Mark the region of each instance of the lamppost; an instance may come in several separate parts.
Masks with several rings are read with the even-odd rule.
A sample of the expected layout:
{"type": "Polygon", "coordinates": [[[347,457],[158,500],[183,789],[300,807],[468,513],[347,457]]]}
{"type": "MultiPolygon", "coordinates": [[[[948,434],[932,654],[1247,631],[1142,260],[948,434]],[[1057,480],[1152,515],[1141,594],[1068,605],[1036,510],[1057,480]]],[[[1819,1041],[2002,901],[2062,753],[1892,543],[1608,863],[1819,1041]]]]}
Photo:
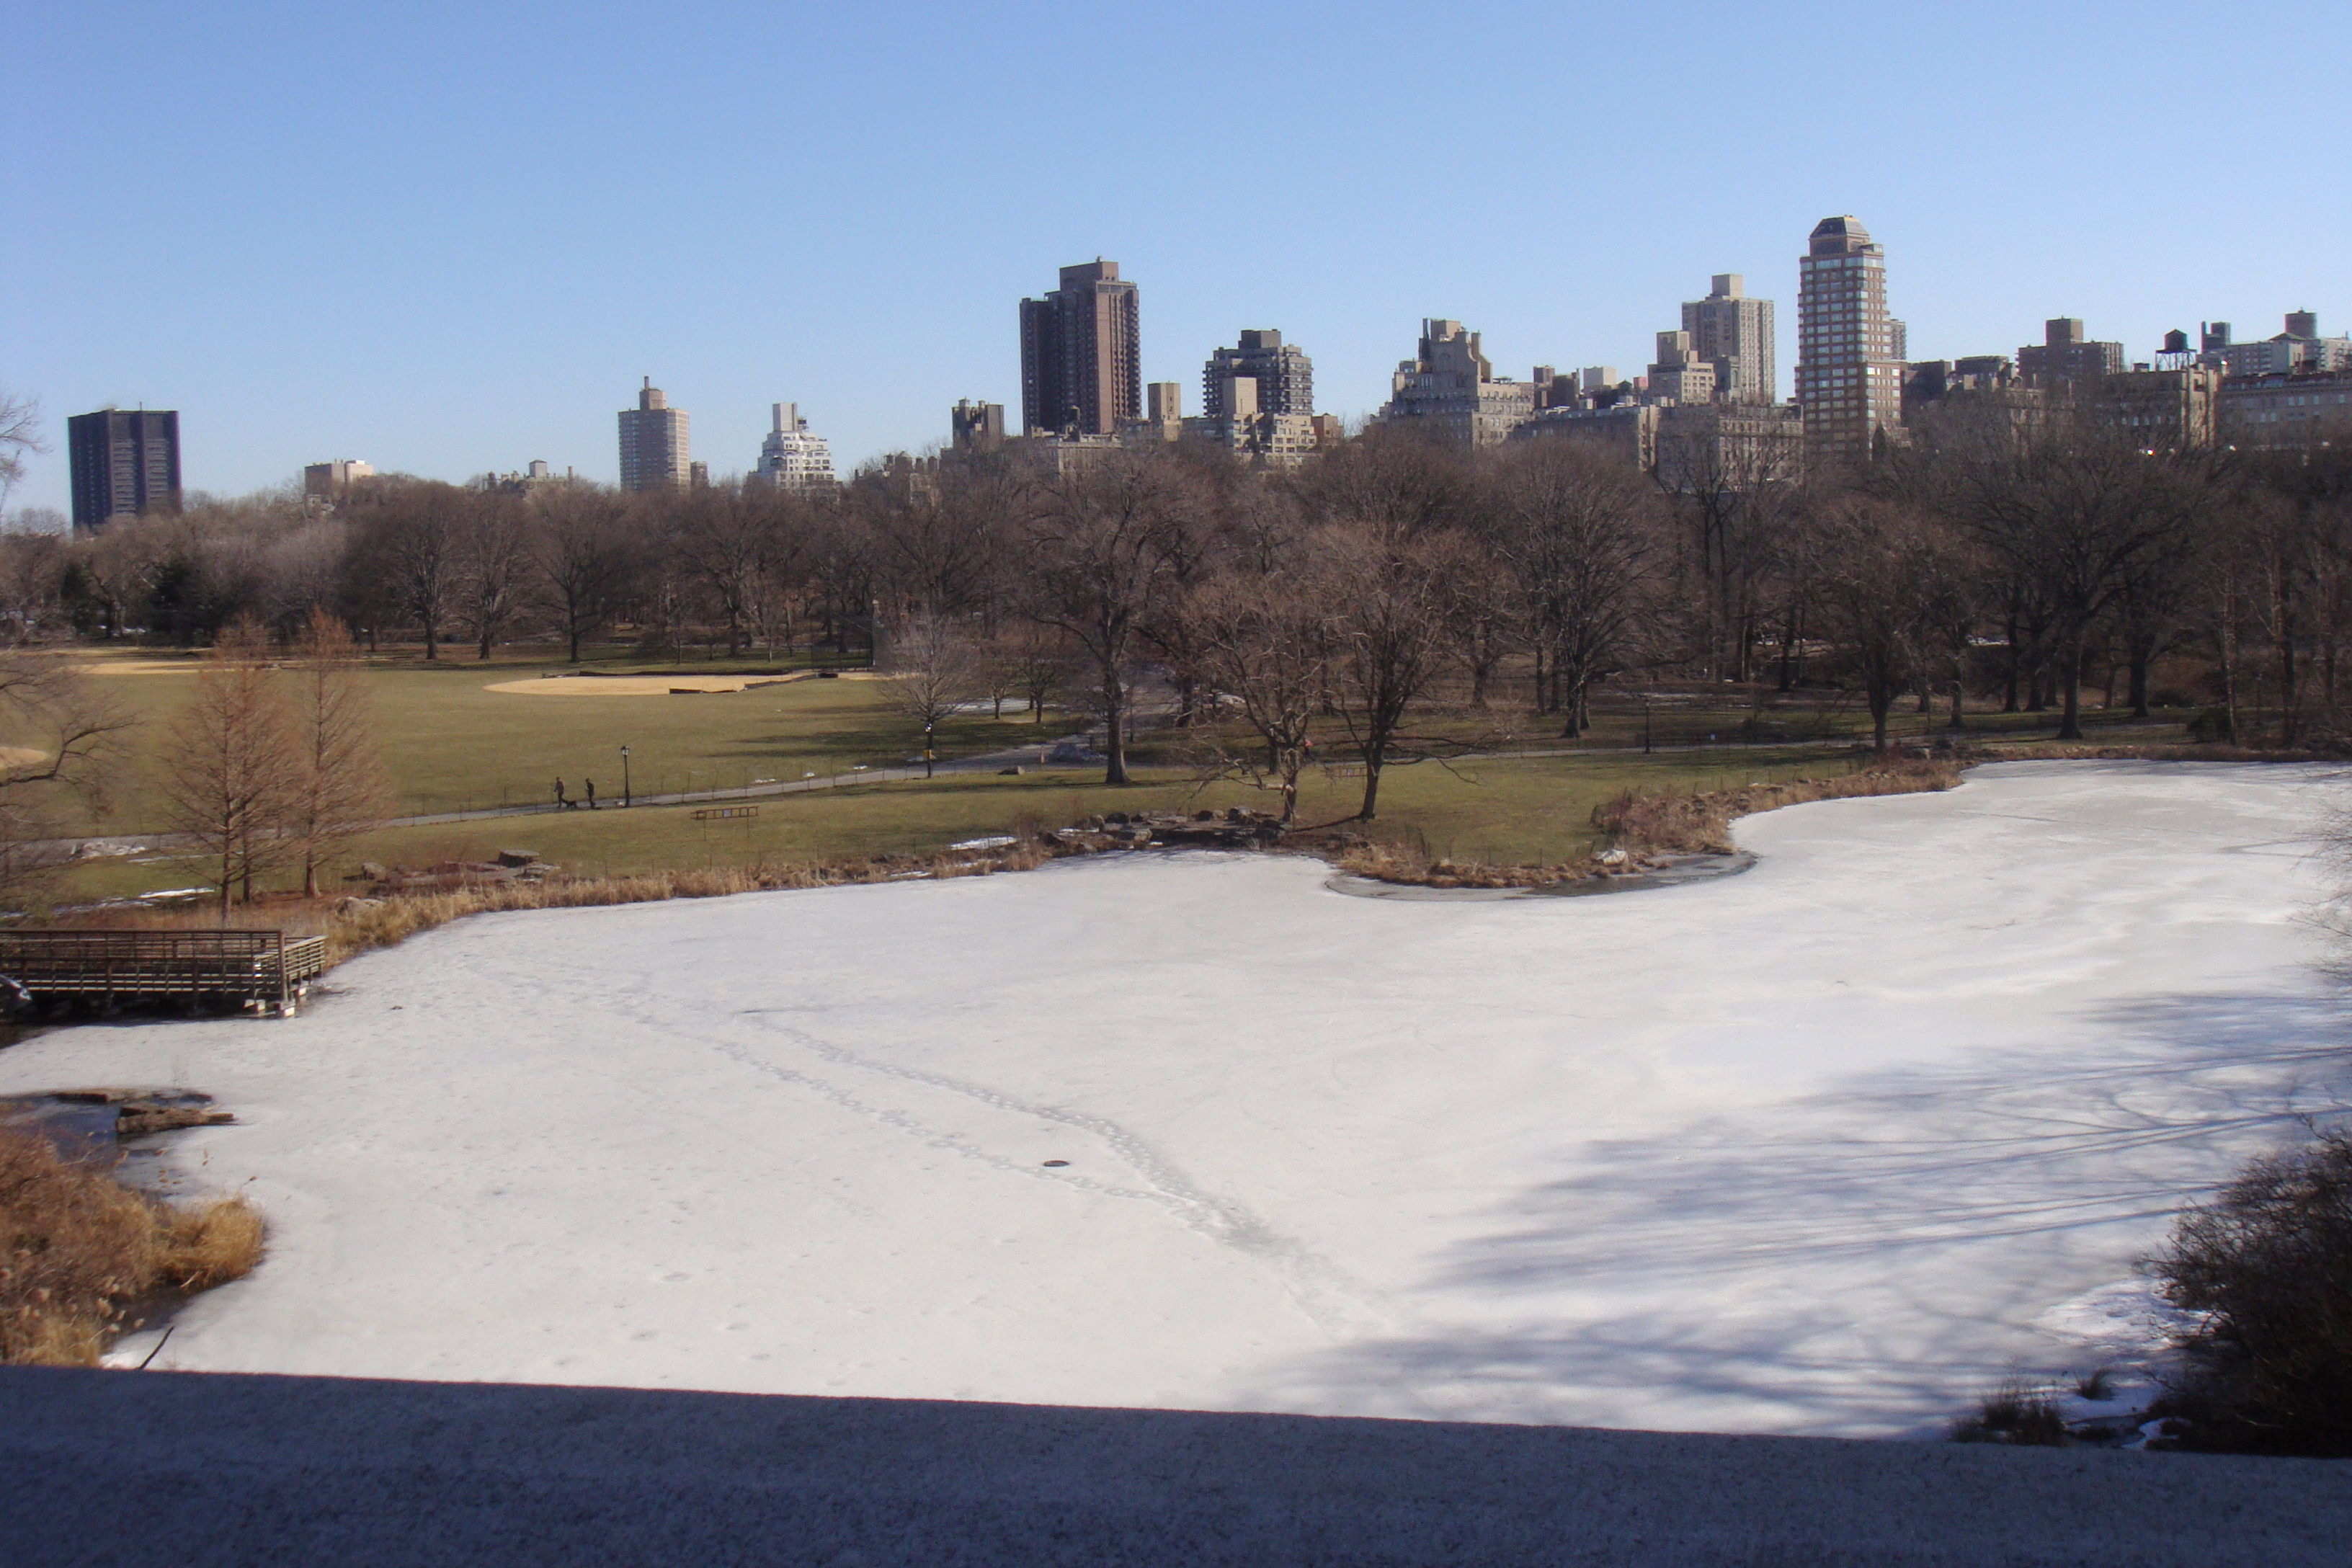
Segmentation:
{"type": "Polygon", "coordinates": [[[625,808],[632,805],[632,795],[630,782],[630,747],[625,743],[619,748],[624,766],[624,805],[625,808]]]}

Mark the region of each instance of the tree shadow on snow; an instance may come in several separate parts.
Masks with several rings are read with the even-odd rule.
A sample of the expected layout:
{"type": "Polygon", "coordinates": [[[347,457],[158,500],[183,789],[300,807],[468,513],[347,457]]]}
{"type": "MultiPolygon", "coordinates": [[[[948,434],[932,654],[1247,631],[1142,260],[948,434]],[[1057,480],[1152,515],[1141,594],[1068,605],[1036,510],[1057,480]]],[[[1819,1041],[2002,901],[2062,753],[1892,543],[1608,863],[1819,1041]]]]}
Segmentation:
{"type": "Polygon", "coordinates": [[[1420,1293],[1437,1306],[1420,1333],[1315,1357],[1268,1382],[1282,1399],[1381,1414],[1846,1433],[1931,1430],[2031,1356],[2096,1365],[2096,1353],[2034,1326],[2034,1319],[2093,1289],[2128,1279],[2176,1209],[2225,1179],[2247,1153],[2296,1135],[2298,1120],[2352,1105],[2352,1018],[2326,999],[2249,994],[2158,997],[2084,1016],[2109,1044],[2099,1057],[1991,1049],[1966,1061],[1861,1074],[1832,1091],[1696,1123],[1667,1136],[1586,1146],[1573,1169],[1494,1208],[1492,1231],[1444,1255],[1420,1293]]]}

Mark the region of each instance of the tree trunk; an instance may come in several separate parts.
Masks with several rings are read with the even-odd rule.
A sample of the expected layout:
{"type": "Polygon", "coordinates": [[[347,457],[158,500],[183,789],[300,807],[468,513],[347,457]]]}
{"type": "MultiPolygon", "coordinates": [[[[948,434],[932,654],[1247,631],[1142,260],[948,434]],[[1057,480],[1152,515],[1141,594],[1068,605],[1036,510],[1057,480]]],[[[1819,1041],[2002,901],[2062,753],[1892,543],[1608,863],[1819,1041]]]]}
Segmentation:
{"type": "Polygon", "coordinates": [[[2080,690],[2083,664],[2085,657],[2084,636],[2078,634],[2070,639],[2067,651],[2060,675],[2063,685],[2062,721],[2056,739],[2063,741],[2078,741],[2084,738],[2080,721],[2080,690]]]}
{"type": "Polygon", "coordinates": [[[2282,685],[2280,733],[2282,746],[2293,746],[2298,739],[2299,695],[2297,688],[2297,660],[2292,636],[2282,636],[2279,640],[2280,673],[2282,685]]]}
{"type": "Polygon", "coordinates": [[[1106,785],[1124,785],[1129,783],[1126,763],[1125,693],[1114,672],[1106,676],[1104,689],[1106,703],[1106,752],[1107,762],[1105,782],[1106,785]]]}
{"type": "Polygon", "coordinates": [[[2220,664],[2220,674],[2228,733],[2224,738],[2231,745],[2241,744],[2236,677],[2235,641],[2232,626],[2234,616],[2225,597],[2224,619],[2217,637],[2220,664]]]}
{"type": "Polygon", "coordinates": [[[2012,713],[2020,710],[2022,653],[2020,642],[2020,628],[2016,618],[2013,615],[2007,622],[2007,655],[2004,677],[2004,698],[2002,712],[2012,713]]]}
{"type": "Polygon", "coordinates": [[[1586,695],[1590,682],[1590,675],[1580,674],[1566,681],[1561,695],[1560,710],[1565,715],[1563,726],[1559,732],[1560,739],[1575,739],[1580,735],[1585,726],[1586,695]]]}

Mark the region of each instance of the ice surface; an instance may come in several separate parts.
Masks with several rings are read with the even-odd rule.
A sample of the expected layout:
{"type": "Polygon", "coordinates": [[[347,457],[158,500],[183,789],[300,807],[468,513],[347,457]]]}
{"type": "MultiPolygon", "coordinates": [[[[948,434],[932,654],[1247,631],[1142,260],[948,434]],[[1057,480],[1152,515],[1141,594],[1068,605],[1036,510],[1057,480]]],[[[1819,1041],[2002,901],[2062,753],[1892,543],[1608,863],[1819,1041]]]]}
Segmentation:
{"type": "Polygon", "coordinates": [[[2302,844],[2328,786],[2313,768],[2087,763],[1990,766],[1952,794],[1812,804],[1742,822],[1756,869],[1718,882],[1614,898],[1438,903],[1340,897],[1312,860],[1200,854],[1067,862],[1031,874],[474,919],[346,966],[302,1018],[76,1028],[0,1053],[0,1091],[99,1082],[184,1082],[215,1094],[242,1124],[180,1134],[178,1162],[197,1185],[249,1190],[275,1227],[257,1274],[191,1307],[156,1366],[1853,1435],[1928,1431],[2008,1373],[2084,1371],[2117,1353],[2118,1300],[2172,1208],[2347,1092],[2347,1027],[2301,916],[2323,885],[2302,844]]]}

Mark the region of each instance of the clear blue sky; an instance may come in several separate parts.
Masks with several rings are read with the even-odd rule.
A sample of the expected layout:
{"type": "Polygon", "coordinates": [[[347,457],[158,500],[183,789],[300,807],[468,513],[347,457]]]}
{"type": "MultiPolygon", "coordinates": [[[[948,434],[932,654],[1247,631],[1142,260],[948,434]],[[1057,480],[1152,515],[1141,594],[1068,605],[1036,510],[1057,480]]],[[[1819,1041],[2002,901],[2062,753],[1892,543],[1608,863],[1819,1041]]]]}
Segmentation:
{"type": "Polygon", "coordinates": [[[1480,331],[1500,374],[1605,362],[1634,373],[1717,270],[1780,304],[1782,395],[1792,358],[1795,259],[1818,217],[1853,212],[1887,247],[1890,295],[1917,358],[2015,350],[2063,313],[2147,358],[2165,329],[2218,317],[2261,336],[2298,306],[2352,328],[2352,223],[2342,85],[2352,7],[2336,4],[908,4],[216,5],[90,0],[13,12],[0,104],[10,163],[0,216],[0,384],[40,397],[51,442],[14,503],[65,506],[64,417],[108,403],[180,408],[190,487],[237,493],[334,456],[450,479],[539,458],[613,479],[615,415],[647,373],[693,416],[693,453],[721,474],[751,465],[772,401],[796,400],[844,463],[942,439],[957,397],[1019,403],[1015,300],[1052,287],[1058,265],[1105,255],[1140,284],[1147,379],[1180,379],[1194,403],[1202,359],[1244,327],[1277,327],[1313,354],[1320,404],[1351,416],[1376,408],[1423,316],[1455,316],[1480,331]]]}

